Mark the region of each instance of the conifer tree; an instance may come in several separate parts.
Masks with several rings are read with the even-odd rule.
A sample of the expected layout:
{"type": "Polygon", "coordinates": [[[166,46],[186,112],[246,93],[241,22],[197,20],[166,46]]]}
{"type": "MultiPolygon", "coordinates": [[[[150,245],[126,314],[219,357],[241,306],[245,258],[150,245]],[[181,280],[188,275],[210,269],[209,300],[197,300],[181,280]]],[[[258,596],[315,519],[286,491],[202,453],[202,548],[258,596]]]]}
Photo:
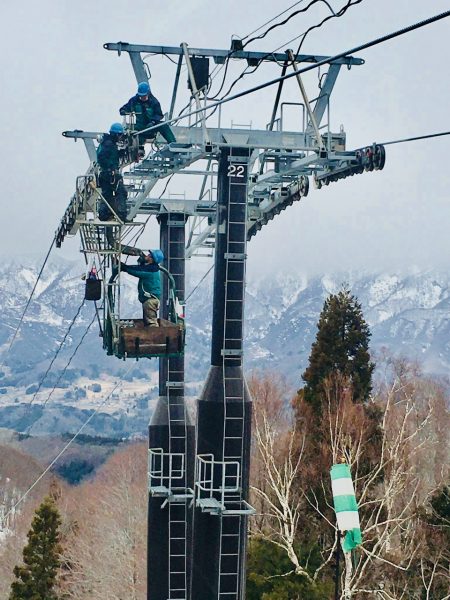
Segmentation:
{"type": "Polygon", "coordinates": [[[313,407],[316,412],[321,413],[321,399],[323,395],[323,384],[326,379],[335,373],[339,373],[348,379],[351,383],[354,402],[363,402],[368,399],[372,387],[371,382],[374,365],[370,360],[369,350],[370,330],[363,316],[361,306],[348,289],[343,289],[336,295],[331,294],[326,300],[317,325],[318,329],[315,342],[313,343],[308,366],[302,376],[305,386],[301,391],[304,398],[313,407]]]}
{"type": "Polygon", "coordinates": [[[47,497],[37,509],[30,529],[27,535],[28,542],[23,551],[23,566],[15,566],[14,573],[16,580],[12,583],[9,600],[57,600],[57,595],[54,589],[60,562],[59,528],[61,521],[58,511],[51,497],[47,497]]]}

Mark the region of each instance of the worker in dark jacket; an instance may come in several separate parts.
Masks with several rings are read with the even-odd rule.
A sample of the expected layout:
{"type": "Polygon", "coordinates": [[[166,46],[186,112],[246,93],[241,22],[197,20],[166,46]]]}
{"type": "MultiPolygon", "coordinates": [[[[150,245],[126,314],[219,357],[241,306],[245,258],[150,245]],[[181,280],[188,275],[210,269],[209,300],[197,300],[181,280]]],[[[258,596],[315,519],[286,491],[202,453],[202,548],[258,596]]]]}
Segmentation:
{"type": "Polygon", "coordinates": [[[159,269],[159,265],[164,259],[163,252],[159,249],[149,250],[149,251],[138,259],[138,265],[127,265],[124,263],[120,263],[121,270],[135,277],[139,278],[138,287],[138,296],[143,308],[143,317],[144,325],[155,327],[159,326],[157,315],[160,303],[161,291],[161,277],[159,269]]]}
{"type": "Polygon", "coordinates": [[[137,94],[128,100],[129,101],[121,107],[119,111],[121,115],[135,114],[136,120],[135,127],[138,132],[148,128],[161,123],[158,128],[138,135],[139,140],[140,150],[142,152],[145,141],[154,139],[158,131],[168,143],[176,142],[175,137],[169,125],[161,122],[163,119],[163,115],[160,104],[156,97],[151,94],[150,85],[146,82],[141,82],[138,86],[137,94]]]}
{"type": "MultiPolygon", "coordinates": [[[[119,168],[120,164],[121,150],[119,150],[118,145],[124,133],[123,126],[119,123],[113,123],[110,128],[109,134],[104,134],[100,143],[97,149],[97,162],[100,168],[98,183],[101,188],[103,197],[122,221],[126,221],[127,209],[126,204],[127,198],[127,194],[119,168]]],[[[99,216],[100,220],[105,221],[112,219],[114,215],[106,203],[102,201],[99,208],[99,216]]]]}

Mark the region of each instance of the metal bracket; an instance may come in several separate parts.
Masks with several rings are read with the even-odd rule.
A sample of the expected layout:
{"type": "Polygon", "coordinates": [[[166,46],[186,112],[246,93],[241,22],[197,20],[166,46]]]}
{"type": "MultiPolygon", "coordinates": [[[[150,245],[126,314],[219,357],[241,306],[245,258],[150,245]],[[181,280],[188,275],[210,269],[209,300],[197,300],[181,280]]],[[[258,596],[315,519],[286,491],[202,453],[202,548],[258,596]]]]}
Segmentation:
{"type": "Polygon", "coordinates": [[[176,388],[180,389],[184,388],[184,382],[176,382],[166,381],[166,387],[171,388],[176,388]]]}
{"type": "Polygon", "coordinates": [[[228,161],[231,163],[237,163],[245,165],[247,164],[248,160],[243,159],[243,157],[241,156],[235,156],[229,155],[228,157],[228,161]]]}
{"type": "Polygon", "coordinates": [[[236,260],[244,260],[247,258],[247,254],[243,253],[224,253],[224,257],[225,259],[236,260]]]}
{"type": "Polygon", "coordinates": [[[243,354],[243,350],[229,349],[222,349],[221,351],[221,355],[224,356],[242,356],[243,354]]]}

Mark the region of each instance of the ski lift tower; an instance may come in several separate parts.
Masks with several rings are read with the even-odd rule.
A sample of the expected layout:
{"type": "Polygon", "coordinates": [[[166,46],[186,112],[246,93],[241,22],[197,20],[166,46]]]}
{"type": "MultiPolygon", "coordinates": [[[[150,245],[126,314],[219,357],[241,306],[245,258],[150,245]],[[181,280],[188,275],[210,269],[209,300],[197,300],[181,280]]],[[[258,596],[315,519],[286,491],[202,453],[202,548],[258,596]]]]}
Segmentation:
{"type": "MultiPolygon", "coordinates": [[[[137,82],[147,81],[150,74],[143,55],[153,54],[178,57],[169,116],[173,118],[182,66],[187,66],[191,103],[198,112],[194,120],[172,128],[178,143],[167,146],[156,144],[141,162],[125,161],[122,172],[128,193],[128,224],[116,222],[106,226],[96,220],[95,145],[99,132],[65,131],[66,138],[83,139],[91,162],[87,174],[78,179],[76,191],[57,230],[57,246],[68,236],[81,231],[82,249],[88,257],[90,242],[102,260],[105,281],[113,253],[117,262],[128,240],[136,236],[128,231],[139,226],[134,219],[153,214],[160,222],[162,247],[180,300],[185,299],[184,260],[214,251],[214,285],[211,360],[209,374],[198,402],[195,434],[184,399],[184,364],[181,352],[160,356],[159,399],[149,430],[149,506],[148,599],[153,600],[243,600],[245,596],[245,571],[248,518],[255,512],[249,503],[249,484],[251,421],[251,401],[243,371],[243,331],[247,242],[277,214],[308,194],[310,176],[318,188],[351,175],[384,168],[384,147],[375,144],[348,152],[345,131],[332,132],[328,113],[331,93],[342,66],[362,65],[364,60],[350,56],[329,61],[328,71],[322,79],[318,97],[309,101],[300,74],[296,72],[300,95],[297,107],[302,125],[299,131],[285,130],[285,103],[281,103],[283,81],[279,82],[271,118],[265,129],[222,126],[220,106],[216,127],[208,126],[205,93],[208,84],[210,60],[221,65],[232,57],[256,66],[263,61],[281,65],[281,76],[299,64],[326,61],[327,57],[314,55],[295,55],[290,51],[280,53],[246,52],[235,39],[230,50],[191,48],[184,43],[179,47],[107,43],[105,49],[129,56],[137,82]],[[153,197],[152,190],[158,182],[178,173],[199,178],[199,195],[194,198],[153,197]]],[[[165,311],[169,291],[166,287],[161,310],[165,311]]],[[[104,312],[110,310],[104,297],[104,312]]],[[[115,319],[121,329],[120,315],[115,319]]]]}

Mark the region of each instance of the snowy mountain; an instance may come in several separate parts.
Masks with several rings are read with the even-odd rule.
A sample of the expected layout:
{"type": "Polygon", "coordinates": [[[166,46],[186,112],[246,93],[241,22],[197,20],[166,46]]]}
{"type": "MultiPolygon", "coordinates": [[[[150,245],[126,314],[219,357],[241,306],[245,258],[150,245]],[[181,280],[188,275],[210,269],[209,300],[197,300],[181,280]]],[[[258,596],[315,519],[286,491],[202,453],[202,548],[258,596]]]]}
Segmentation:
{"type": "MultiPolygon", "coordinates": [[[[299,387],[316,331],[316,324],[325,299],[329,293],[335,293],[345,283],[359,299],[372,332],[371,350],[374,355],[383,348],[419,361],[426,372],[446,374],[450,367],[450,274],[413,271],[405,275],[384,273],[351,273],[313,277],[292,273],[280,273],[249,281],[246,298],[245,361],[246,369],[275,370],[283,372],[294,387],[299,387]]],[[[2,316],[0,324],[0,426],[24,429],[40,415],[38,405],[46,400],[94,314],[92,305],[85,303],[53,366],[46,377],[31,409],[25,411],[25,404],[30,403],[83,298],[85,285],[81,280],[81,264],[60,260],[54,262],[45,269],[11,352],[7,349],[39,271],[40,264],[15,260],[0,267],[0,309],[2,316]]],[[[114,387],[116,379],[124,376],[130,365],[104,354],[96,322],[67,369],[66,375],[53,393],[36,432],[46,432],[54,427],[62,431],[73,430],[114,387]]],[[[136,363],[102,411],[103,416],[87,433],[103,430],[109,435],[143,430],[148,416],[148,402],[156,400],[158,361],[145,359],[136,363]]],[[[194,397],[199,392],[209,364],[212,298],[212,276],[192,296],[187,307],[188,325],[186,355],[188,393],[194,397]]],[[[140,306],[136,299],[135,281],[127,276],[122,296],[124,317],[140,316],[140,306]]]]}

